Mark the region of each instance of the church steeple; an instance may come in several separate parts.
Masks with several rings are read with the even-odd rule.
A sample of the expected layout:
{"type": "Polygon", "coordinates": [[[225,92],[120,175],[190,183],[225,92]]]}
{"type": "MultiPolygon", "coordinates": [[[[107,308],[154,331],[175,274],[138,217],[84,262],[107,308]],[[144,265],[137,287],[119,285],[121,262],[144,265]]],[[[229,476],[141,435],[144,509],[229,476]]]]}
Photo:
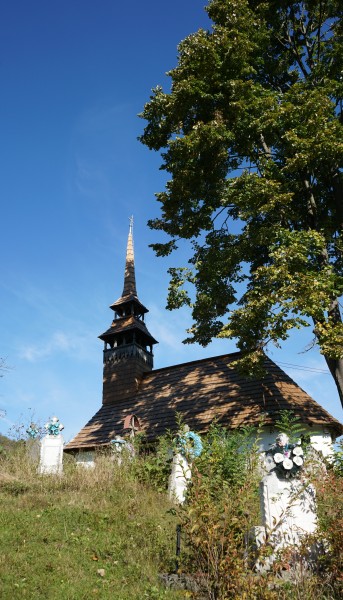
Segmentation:
{"type": "Polygon", "coordinates": [[[98,337],[104,341],[104,369],[103,404],[111,404],[136,393],[144,373],[153,369],[153,345],[157,342],[149,332],[144,322],[144,315],[149,311],[138,299],[136,287],[133,241],[133,220],[131,216],[127,246],[124,279],[124,284],[122,296],[110,306],[114,313],[114,318],[109,329],[98,337]]]}
{"type": "Polygon", "coordinates": [[[124,283],[122,295],[119,299],[114,302],[110,307],[115,313],[116,318],[117,317],[127,316],[129,314],[134,314],[141,317],[144,321],[144,314],[150,311],[139,301],[137,294],[135,272],[134,254],[133,231],[133,217],[131,217],[130,222],[126,253],[126,257],[124,275],[124,283]]]}
{"type": "Polygon", "coordinates": [[[126,258],[124,280],[124,284],[122,296],[123,297],[131,295],[137,296],[136,286],[135,271],[134,258],[133,235],[133,217],[130,217],[130,224],[127,245],[126,258]]]}

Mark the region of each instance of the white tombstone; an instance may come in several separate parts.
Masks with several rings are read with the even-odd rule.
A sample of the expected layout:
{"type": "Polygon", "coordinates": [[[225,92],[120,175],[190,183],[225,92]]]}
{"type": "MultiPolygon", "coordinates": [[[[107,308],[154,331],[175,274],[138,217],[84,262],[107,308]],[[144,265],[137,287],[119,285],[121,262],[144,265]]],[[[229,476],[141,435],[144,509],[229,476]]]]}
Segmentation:
{"type": "Polygon", "coordinates": [[[281,479],[273,470],[269,474],[264,477],[260,485],[261,495],[261,508],[263,524],[267,533],[274,541],[279,546],[296,545],[300,545],[302,539],[305,535],[314,533],[317,525],[315,494],[314,488],[311,484],[307,484],[297,479],[281,479]]]}
{"type": "Polygon", "coordinates": [[[169,478],[168,491],[168,495],[171,500],[182,504],[185,501],[187,488],[191,478],[191,471],[193,459],[201,455],[203,449],[203,445],[200,436],[194,432],[190,430],[189,426],[184,424],[174,439],[174,453],[172,464],[172,470],[169,478]]]}
{"type": "Polygon", "coordinates": [[[63,469],[63,451],[64,439],[60,432],[65,428],[59,421],[57,417],[53,417],[45,426],[48,432],[46,436],[41,440],[40,455],[40,462],[38,470],[39,474],[61,474],[63,469]]]}
{"type": "Polygon", "coordinates": [[[113,453],[113,459],[119,466],[123,463],[123,458],[127,460],[132,461],[135,457],[135,449],[133,444],[128,439],[124,439],[121,435],[116,435],[114,439],[111,442],[112,449],[113,453]]]}
{"type": "Polygon", "coordinates": [[[189,482],[191,478],[191,469],[189,464],[185,456],[180,453],[176,453],[173,458],[171,474],[169,478],[168,493],[170,500],[175,501],[181,504],[185,501],[186,493],[189,482]]]}
{"type": "Polygon", "coordinates": [[[264,464],[269,473],[264,476],[260,484],[260,491],[262,526],[254,529],[257,548],[267,542],[273,551],[262,565],[257,564],[257,568],[261,570],[270,568],[274,561],[278,552],[287,547],[293,547],[295,551],[301,544],[305,536],[314,533],[317,527],[315,488],[303,478],[289,476],[293,474],[297,475],[296,469],[301,470],[303,462],[303,452],[300,446],[288,444],[288,437],[284,434],[280,434],[272,450],[272,457],[264,464]]]}
{"type": "Polygon", "coordinates": [[[61,474],[63,469],[63,449],[64,441],[63,436],[60,434],[56,436],[47,435],[42,439],[41,444],[40,456],[39,473],[44,474],[61,474]]]}
{"type": "Polygon", "coordinates": [[[113,458],[112,456],[113,461],[117,463],[119,467],[122,463],[123,457],[122,458],[122,453],[126,442],[122,436],[118,435],[117,434],[113,440],[111,440],[111,444],[113,453],[113,458]]]}

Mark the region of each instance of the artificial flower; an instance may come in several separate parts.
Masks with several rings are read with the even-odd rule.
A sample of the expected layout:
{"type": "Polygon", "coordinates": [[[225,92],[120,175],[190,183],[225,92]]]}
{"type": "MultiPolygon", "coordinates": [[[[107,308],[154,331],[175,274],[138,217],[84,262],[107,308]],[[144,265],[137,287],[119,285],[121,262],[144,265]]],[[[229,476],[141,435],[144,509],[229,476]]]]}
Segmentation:
{"type": "Polygon", "coordinates": [[[289,441],[289,437],[284,433],[280,433],[277,437],[276,440],[276,444],[281,447],[285,447],[288,445],[289,441]]]}
{"type": "Polygon", "coordinates": [[[300,447],[298,446],[293,449],[293,454],[297,456],[302,456],[303,454],[303,449],[300,447]]]}
{"type": "Polygon", "coordinates": [[[190,457],[190,458],[199,457],[202,452],[203,446],[200,436],[194,432],[190,431],[185,431],[187,432],[183,433],[179,440],[179,444],[181,447],[181,453],[190,457]]]}

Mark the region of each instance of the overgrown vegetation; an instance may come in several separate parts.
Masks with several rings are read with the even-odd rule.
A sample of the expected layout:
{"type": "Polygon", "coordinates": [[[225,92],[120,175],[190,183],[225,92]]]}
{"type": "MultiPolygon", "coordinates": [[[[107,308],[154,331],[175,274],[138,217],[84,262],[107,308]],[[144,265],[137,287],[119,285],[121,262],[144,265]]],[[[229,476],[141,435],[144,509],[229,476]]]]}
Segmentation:
{"type": "Polygon", "coordinates": [[[340,454],[326,473],[324,469],[315,471],[319,518],[319,537],[325,537],[326,547],[313,572],[306,568],[306,546],[295,564],[293,553],[286,553],[275,563],[272,572],[262,575],[254,571],[249,536],[252,526],[260,523],[258,484],[261,475],[257,450],[256,431],[249,428],[229,433],[214,424],[203,444],[203,454],[194,460],[187,502],[182,506],[169,504],[166,491],[172,456],[173,436],[162,438],[155,452],[139,452],[134,460],[124,459],[119,467],[107,454],[98,454],[96,469],[77,469],[71,457],[65,457],[63,476],[38,476],[35,465],[29,460],[24,442],[18,442],[0,457],[0,525],[2,534],[0,544],[1,598],[88,599],[93,597],[123,600],[168,598],[231,599],[339,599],[342,595],[342,501],[343,484],[340,454]],[[174,582],[186,582],[187,589],[179,590],[162,587],[159,577],[160,573],[175,574],[174,582]],[[175,557],[176,526],[181,527],[181,554],[175,557]],[[178,569],[176,578],[176,557],[178,569]]]}
{"type": "MultiPolygon", "coordinates": [[[[332,599],[341,597],[342,549],[341,532],[336,532],[336,528],[342,526],[342,481],[339,463],[328,465],[329,473],[324,468],[315,470],[319,513],[319,529],[315,540],[308,538],[300,552],[285,551],[275,562],[271,571],[262,575],[257,573],[253,567],[258,555],[254,554],[253,540],[250,534],[253,526],[260,523],[258,484],[261,474],[257,451],[258,445],[258,432],[248,429],[228,433],[214,424],[205,443],[202,455],[193,465],[192,484],[189,490],[188,502],[176,511],[182,527],[184,550],[180,562],[181,570],[192,574],[205,594],[203,598],[216,599],[243,598],[255,599],[260,598],[270,599],[319,598],[332,599]],[[316,569],[308,570],[309,547],[325,537],[325,551],[320,548],[316,569]]],[[[279,423],[283,430],[287,420],[294,437],[299,430],[298,424],[290,414],[282,414],[279,423]]],[[[268,555],[271,549],[267,546],[260,549],[261,554],[268,555]]]]}
{"type": "Polygon", "coordinates": [[[257,465],[258,457],[257,450],[256,431],[248,428],[228,435],[222,428],[215,425],[210,430],[201,455],[194,464],[188,502],[178,510],[184,540],[185,550],[181,558],[182,568],[191,571],[200,584],[206,591],[209,598],[243,597],[251,584],[247,581],[247,571],[246,558],[248,533],[252,526],[259,522],[258,471],[257,465]]]}

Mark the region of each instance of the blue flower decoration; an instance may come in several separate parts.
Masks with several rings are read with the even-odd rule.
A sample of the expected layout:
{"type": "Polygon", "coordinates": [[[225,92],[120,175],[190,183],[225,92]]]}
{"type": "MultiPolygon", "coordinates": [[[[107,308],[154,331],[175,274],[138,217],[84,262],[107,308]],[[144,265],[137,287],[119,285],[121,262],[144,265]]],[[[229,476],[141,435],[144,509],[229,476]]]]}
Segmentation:
{"type": "Polygon", "coordinates": [[[50,424],[48,428],[50,436],[51,435],[58,435],[60,431],[59,426],[59,424],[50,424]]]}
{"type": "Polygon", "coordinates": [[[31,424],[29,428],[26,431],[26,432],[31,439],[36,439],[38,435],[39,431],[38,430],[35,426],[34,424],[31,424]]]}
{"type": "Polygon", "coordinates": [[[48,423],[46,423],[45,427],[48,433],[48,435],[56,436],[60,434],[60,433],[64,428],[64,427],[57,417],[53,417],[48,423]]]}
{"type": "Polygon", "coordinates": [[[200,436],[194,432],[189,431],[182,434],[178,440],[181,453],[185,456],[192,458],[198,457],[202,454],[203,446],[200,436]]]}

